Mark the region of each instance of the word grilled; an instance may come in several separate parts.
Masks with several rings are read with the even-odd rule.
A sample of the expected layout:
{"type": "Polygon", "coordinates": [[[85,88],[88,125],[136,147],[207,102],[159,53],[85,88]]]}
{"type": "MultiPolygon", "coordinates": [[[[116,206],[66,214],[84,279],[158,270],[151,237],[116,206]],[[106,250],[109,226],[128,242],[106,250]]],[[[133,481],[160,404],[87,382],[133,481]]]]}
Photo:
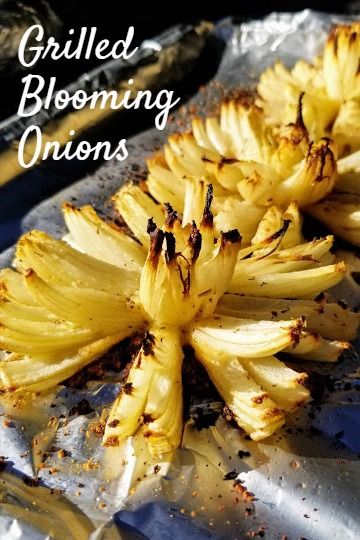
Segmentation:
{"type": "MultiPolygon", "coordinates": [[[[47,82],[43,76],[29,73],[21,80],[24,86],[17,114],[22,117],[31,117],[43,110],[47,111],[54,107],[58,110],[65,111],[70,107],[75,110],[87,109],[90,113],[95,109],[102,110],[137,109],[141,108],[158,111],[153,122],[159,131],[165,128],[170,111],[181,99],[174,97],[174,91],[162,89],[154,93],[149,90],[136,90],[132,87],[133,79],[128,80],[127,89],[115,90],[99,90],[89,93],[81,88],[73,92],[63,89],[58,90],[56,77],[52,75],[47,82]]],[[[129,59],[137,52],[138,47],[131,49],[134,33],[134,27],[129,27],[126,37],[112,44],[106,39],[96,42],[96,28],[81,28],[77,40],[70,38],[62,46],[51,36],[44,45],[44,30],[41,25],[33,25],[24,34],[19,45],[18,56],[20,63],[25,67],[32,67],[41,59],[50,58],[54,61],[64,58],[70,60],[83,58],[88,59],[94,54],[99,60],[124,58],[129,59]]],[[[73,140],[66,142],[64,151],[60,152],[60,148],[63,144],[59,141],[42,141],[42,132],[38,126],[32,125],[24,132],[20,140],[18,148],[19,163],[24,168],[32,167],[35,163],[52,155],[54,159],[78,157],[78,159],[99,158],[101,149],[105,149],[102,156],[106,160],[115,157],[120,161],[127,158],[126,139],[120,140],[115,153],[109,150],[110,144],[105,141],[93,147],[86,141],[82,141],[81,152],[72,151],[73,140]],[[35,144],[30,145],[34,150],[30,156],[28,150],[31,137],[33,143],[35,136],[35,144]]],[[[72,129],[69,134],[72,138],[76,137],[76,132],[72,129]]],[[[74,30],[70,29],[69,35],[74,36],[74,30]]]]}

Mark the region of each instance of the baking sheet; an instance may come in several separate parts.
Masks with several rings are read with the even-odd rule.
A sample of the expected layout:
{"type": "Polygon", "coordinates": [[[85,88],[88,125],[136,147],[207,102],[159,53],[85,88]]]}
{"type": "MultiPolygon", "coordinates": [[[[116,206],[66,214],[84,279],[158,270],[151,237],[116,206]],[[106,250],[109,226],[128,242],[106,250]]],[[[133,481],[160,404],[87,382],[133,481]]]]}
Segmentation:
{"type": "MultiPolygon", "coordinates": [[[[8,468],[19,475],[38,476],[41,484],[62,492],[70,504],[69,515],[76,519],[84,513],[91,521],[91,538],[143,538],[161,540],[224,539],[241,540],[246,538],[326,540],[331,536],[335,540],[360,539],[360,462],[360,371],[356,346],[337,366],[313,366],[318,375],[314,377],[316,393],[314,401],[289,418],[285,427],[261,444],[253,442],[219,416],[215,424],[200,430],[190,422],[185,429],[182,447],[169,460],[157,461],[150,457],[141,438],[130,440],[120,449],[101,447],[101,439],[92,432],[104,407],[110,404],[118,389],[119,374],[110,374],[108,381],[92,382],[83,390],[61,389],[57,394],[36,398],[30,420],[23,416],[23,408],[9,404],[0,420],[0,454],[7,456],[8,468]],[[43,451],[47,452],[46,468],[39,468],[43,451]],[[59,457],[58,450],[64,450],[64,457],[59,457]]],[[[216,79],[227,87],[256,82],[259,73],[278,58],[290,65],[301,55],[311,59],[322,44],[330,25],[338,18],[305,10],[295,14],[273,14],[263,20],[236,25],[227,20],[219,23],[213,31],[228,42],[216,79]]],[[[23,221],[23,229],[39,228],[59,236],[64,230],[59,210],[60,204],[68,199],[75,204],[91,203],[107,214],[109,196],[125,181],[144,169],[145,159],[177,125],[170,123],[166,134],[151,130],[133,138],[129,144],[130,156],[125,163],[106,163],[92,176],[87,177],[35,208],[23,221]]],[[[19,494],[6,505],[0,504],[0,538],[46,539],[48,532],[35,521],[30,524],[11,513],[11,501],[19,506],[19,494]]],[[[220,86],[211,84],[193,99],[199,109],[211,108],[220,86]]],[[[0,265],[9,264],[12,254],[10,250],[0,256],[0,265]]],[[[28,504],[28,516],[34,516],[39,511],[28,504]]],[[[202,412],[199,403],[192,413],[202,412]]],[[[68,538],[76,538],[70,530],[68,538]]]]}

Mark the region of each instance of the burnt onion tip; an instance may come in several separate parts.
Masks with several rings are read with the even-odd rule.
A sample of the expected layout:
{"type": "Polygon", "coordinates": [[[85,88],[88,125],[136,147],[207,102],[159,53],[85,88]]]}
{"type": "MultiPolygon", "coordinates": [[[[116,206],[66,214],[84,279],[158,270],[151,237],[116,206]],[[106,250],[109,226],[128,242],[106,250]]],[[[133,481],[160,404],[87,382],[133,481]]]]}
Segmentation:
{"type": "Polygon", "coordinates": [[[193,264],[198,258],[201,250],[202,242],[202,236],[199,230],[196,225],[195,221],[193,221],[191,227],[191,231],[189,236],[188,243],[192,249],[193,251],[192,260],[193,264]]]}
{"type": "Polygon", "coordinates": [[[152,262],[156,262],[161,252],[164,238],[164,232],[160,229],[156,228],[150,232],[150,244],[149,257],[152,262]]]}
{"type": "Polygon", "coordinates": [[[154,353],[155,340],[155,336],[148,331],[146,331],[143,338],[142,343],[142,350],[144,355],[147,356],[153,355],[154,353]]]}
{"type": "Polygon", "coordinates": [[[166,261],[168,264],[173,260],[176,258],[176,242],[174,234],[170,232],[165,232],[166,249],[165,253],[165,257],[166,261]]]}
{"type": "Polygon", "coordinates": [[[231,244],[240,243],[242,239],[241,235],[237,229],[234,229],[229,231],[221,233],[221,246],[224,247],[225,245],[229,243],[231,244]]]}
{"type": "Polygon", "coordinates": [[[150,234],[156,230],[157,226],[152,217],[148,219],[147,229],[147,233],[150,234]]]}
{"type": "Polygon", "coordinates": [[[299,96],[298,105],[297,109],[296,126],[300,127],[302,129],[307,132],[306,126],[305,126],[303,118],[303,98],[306,92],[302,91],[299,96]]]}
{"type": "Polygon", "coordinates": [[[207,190],[205,204],[202,218],[201,225],[206,226],[212,226],[213,224],[213,215],[211,211],[211,206],[213,198],[213,188],[212,184],[207,185],[207,190]]]}
{"type": "Polygon", "coordinates": [[[165,225],[171,228],[178,219],[178,215],[176,211],[173,208],[170,203],[164,203],[165,213],[165,225]]]}

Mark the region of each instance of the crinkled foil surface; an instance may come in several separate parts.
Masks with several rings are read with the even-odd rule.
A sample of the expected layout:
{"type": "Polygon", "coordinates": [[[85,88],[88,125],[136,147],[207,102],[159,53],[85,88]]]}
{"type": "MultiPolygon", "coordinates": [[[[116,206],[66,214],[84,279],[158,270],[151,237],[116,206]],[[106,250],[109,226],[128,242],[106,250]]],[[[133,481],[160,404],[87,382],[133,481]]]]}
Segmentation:
{"type": "MultiPolygon", "coordinates": [[[[92,428],[118,391],[117,382],[88,383],[86,390],[60,389],[56,395],[41,396],[29,404],[2,401],[3,414],[0,418],[0,454],[6,457],[8,464],[0,479],[0,539],[135,539],[176,540],[264,538],[268,539],[347,540],[360,539],[360,372],[356,349],[338,364],[325,369],[315,366],[324,389],[313,402],[291,417],[283,429],[262,443],[254,443],[219,417],[215,425],[199,430],[188,424],[185,429],[182,447],[170,458],[154,462],[141,439],[128,440],[122,449],[104,449],[92,428]],[[253,496],[246,499],[233,488],[236,476],[253,496]],[[22,479],[23,475],[40,478],[39,487],[28,486],[22,479]],[[41,464],[41,451],[49,451],[45,469],[41,464]],[[75,406],[82,400],[88,400],[85,410],[75,406]]],[[[229,21],[220,22],[213,31],[227,43],[216,79],[230,87],[255,82],[260,72],[278,58],[290,65],[300,56],[311,59],[323,43],[330,25],[338,19],[331,16],[306,11],[296,14],[273,14],[263,20],[234,25],[229,21]]],[[[106,163],[91,177],[85,178],[33,210],[23,221],[24,230],[35,227],[60,235],[64,231],[58,206],[68,199],[76,204],[92,203],[101,210],[106,210],[109,197],[137,166],[144,167],[144,160],[167,135],[151,130],[130,140],[130,156],[125,163],[106,163]]],[[[194,98],[204,111],[215,91],[211,84],[209,89],[194,98]]],[[[0,267],[10,263],[12,253],[11,249],[0,257],[0,267]]]]}

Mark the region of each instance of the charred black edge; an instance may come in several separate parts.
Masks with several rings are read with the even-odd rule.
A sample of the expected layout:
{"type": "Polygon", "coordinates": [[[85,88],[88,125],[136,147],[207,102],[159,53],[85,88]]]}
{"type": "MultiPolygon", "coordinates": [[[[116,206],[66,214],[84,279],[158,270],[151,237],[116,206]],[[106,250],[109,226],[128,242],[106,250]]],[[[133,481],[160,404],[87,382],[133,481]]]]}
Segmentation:
{"type": "Polygon", "coordinates": [[[303,331],[306,320],[304,316],[300,316],[298,320],[291,326],[290,331],[291,341],[294,347],[299,344],[301,335],[303,331]]]}
{"type": "Polygon", "coordinates": [[[189,294],[191,285],[191,274],[190,267],[191,269],[191,264],[187,258],[183,255],[180,252],[179,256],[182,257],[185,261],[188,266],[185,277],[182,268],[178,262],[179,277],[181,281],[183,288],[183,295],[186,296],[189,294]]]}
{"type": "Polygon", "coordinates": [[[314,147],[313,143],[310,143],[306,159],[308,168],[311,165],[320,158],[320,166],[319,171],[314,181],[317,182],[321,182],[324,178],[324,170],[326,163],[326,159],[329,158],[333,168],[335,165],[335,161],[333,153],[330,147],[331,139],[327,137],[323,137],[319,142],[323,141],[325,144],[317,145],[314,147]]]}
{"type": "Polygon", "coordinates": [[[321,292],[315,299],[314,301],[319,305],[318,311],[320,315],[321,314],[324,313],[324,307],[326,304],[326,296],[324,292],[321,292]]]}
{"type": "MultiPolygon", "coordinates": [[[[135,367],[140,369],[141,365],[143,356],[154,356],[155,336],[147,330],[145,333],[141,342],[141,347],[133,361],[135,363],[136,361],[135,367]]],[[[132,391],[132,383],[131,387],[130,391],[132,391]]]]}
{"type": "Polygon", "coordinates": [[[284,219],[282,227],[270,236],[266,238],[263,242],[265,244],[270,244],[275,240],[279,240],[279,241],[269,252],[262,256],[257,259],[260,260],[265,258],[272,254],[278,247],[289,226],[291,222],[291,220],[284,219]]]}
{"type": "Polygon", "coordinates": [[[164,203],[165,213],[165,226],[166,226],[171,229],[176,221],[179,219],[177,213],[170,204],[171,203],[164,203]]]}
{"type": "Polygon", "coordinates": [[[147,425],[153,422],[154,420],[154,419],[151,414],[143,413],[141,417],[141,422],[145,425],[147,425]]]}
{"type": "Polygon", "coordinates": [[[227,244],[230,244],[241,243],[242,239],[241,235],[237,229],[233,229],[231,230],[226,232],[222,232],[221,235],[221,246],[222,250],[227,244]]]}
{"type": "Polygon", "coordinates": [[[234,158],[227,158],[223,156],[222,156],[218,165],[220,170],[221,169],[227,165],[233,165],[239,163],[239,160],[234,158]]]}
{"type": "Polygon", "coordinates": [[[328,43],[333,45],[334,54],[337,55],[338,43],[338,33],[339,25],[333,25],[330,30],[327,42],[328,43]]]}
{"type": "Polygon", "coordinates": [[[115,419],[113,420],[109,422],[108,422],[107,426],[111,428],[115,428],[119,425],[120,421],[117,419],[115,419]]]}
{"type": "Polygon", "coordinates": [[[141,350],[140,350],[137,355],[135,359],[136,361],[136,366],[134,367],[139,368],[141,367],[143,351],[141,350]]]}
{"type": "Polygon", "coordinates": [[[203,162],[217,165],[217,166],[219,170],[223,169],[226,165],[230,166],[239,163],[239,160],[235,158],[228,158],[222,155],[218,161],[211,159],[206,156],[202,156],[201,159],[203,162]]]}
{"type": "Polygon", "coordinates": [[[147,232],[149,235],[154,232],[157,228],[157,226],[153,219],[154,218],[149,218],[148,221],[147,228],[147,232]]]}
{"type": "Polygon", "coordinates": [[[326,302],[326,294],[324,292],[320,292],[315,298],[314,301],[318,303],[322,303],[326,302]]]}
{"type": "Polygon", "coordinates": [[[26,475],[23,475],[22,478],[23,483],[30,487],[38,487],[40,482],[39,478],[37,476],[35,477],[30,477],[26,475]]]}
{"type": "Polygon", "coordinates": [[[30,277],[35,276],[35,271],[31,268],[27,268],[24,273],[25,279],[32,278],[30,277]]]}
{"type": "Polygon", "coordinates": [[[79,208],[70,202],[69,201],[65,201],[61,206],[61,208],[64,210],[77,211],[81,210],[79,208]]]}
{"type": "Polygon", "coordinates": [[[305,158],[307,161],[310,157],[312,152],[312,150],[314,143],[313,141],[310,141],[305,158]]]}
{"type": "Polygon", "coordinates": [[[304,122],[303,117],[303,98],[306,92],[302,91],[299,96],[297,110],[296,123],[295,121],[296,126],[303,130],[307,133],[307,129],[304,122]]]}
{"type": "Polygon", "coordinates": [[[165,235],[161,229],[155,228],[155,230],[151,230],[149,234],[150,234],[150,241],[149,258],[153,265],[156,265],[160,256],[165,235]]]}
{"type": "Polygon", "coordinates": [[[275,240],[279,238],[282,238],[283,236],[286,232],[291,222],[291,220],[285,219],[284,218],[282,227],[279,229],[272,235],[265,239],[265,243],[271,243],[275,240]]]}
{"type": "Polygon", "coordinates": [[[199,230],[196,225],[195,221],[192,221],[191,228],[191,230],[188,241],[188,245],[192,248],[193,253],[192,258],[192,263],[195,263],[199,256],[201,250],[202,242],[202,236],[199,230]]]}
{"type": "Polygon", "coordinates": [[[321,146],[320,153],[320,168],[319,173],[316,178],[314,182],[319,182],[323,180],[324,176],[324,170],[327,156],[329,156],[332,161],[332,166],[334,166],[334,157],[329,146],[330,146],[330,142],[331,142],[329,138],[323,138],[324,139],[321,139],[325,141],[325,145],[321,146]]]}
{"type": "Polygon", "coordinates": [[[133,390],[133,384],[131,382],[127,382],[123,384],[122,389],[123,392],[128,395],[132,395],[131,394],[133,390]]]}
{"type": "Polygon", "coordinates": [[[353,31],[350,33],[349,40],[350,45],[355,42],[356,42],[357,38],[358,35],[356,31],[353,31]]]}
{"type": "Polygon", "coordinates": [[[213,215],[211,211],[211,206],[213,198],[213,188],[212,184],[207,185],[207,190],[205,203],[201,224],[201,226],[208,227],[212,227],[213,225],[213,215]]]}
{"type": "Polygon", "coordinates": [[[176,257],[176,242],[174,234],[170,232],[165,232],[166,249],[165,253],[165,257],[167,264],[170,264],[176,257]]]}
{"type": "Polygon", "coordinates": [[[330,30],[329,35],[327,42],[328,43],[333,45],[334,54],[337,55],[338,49],[338,42],[339,36],[342,32],[344,36],[345,34],[350,46],[357,40],[359,32],[357,30],[353,30],[353,24],[339,23],[341,24],[336,24],[332,26],[330,30]]]}
{"type": "Polygon", "coordinates": [[[154,354],[155,338],[156,337],[147,330],[144,335],[144,337],[142,341],[142,351],[145,356],[149,356],[154,354]]]}

